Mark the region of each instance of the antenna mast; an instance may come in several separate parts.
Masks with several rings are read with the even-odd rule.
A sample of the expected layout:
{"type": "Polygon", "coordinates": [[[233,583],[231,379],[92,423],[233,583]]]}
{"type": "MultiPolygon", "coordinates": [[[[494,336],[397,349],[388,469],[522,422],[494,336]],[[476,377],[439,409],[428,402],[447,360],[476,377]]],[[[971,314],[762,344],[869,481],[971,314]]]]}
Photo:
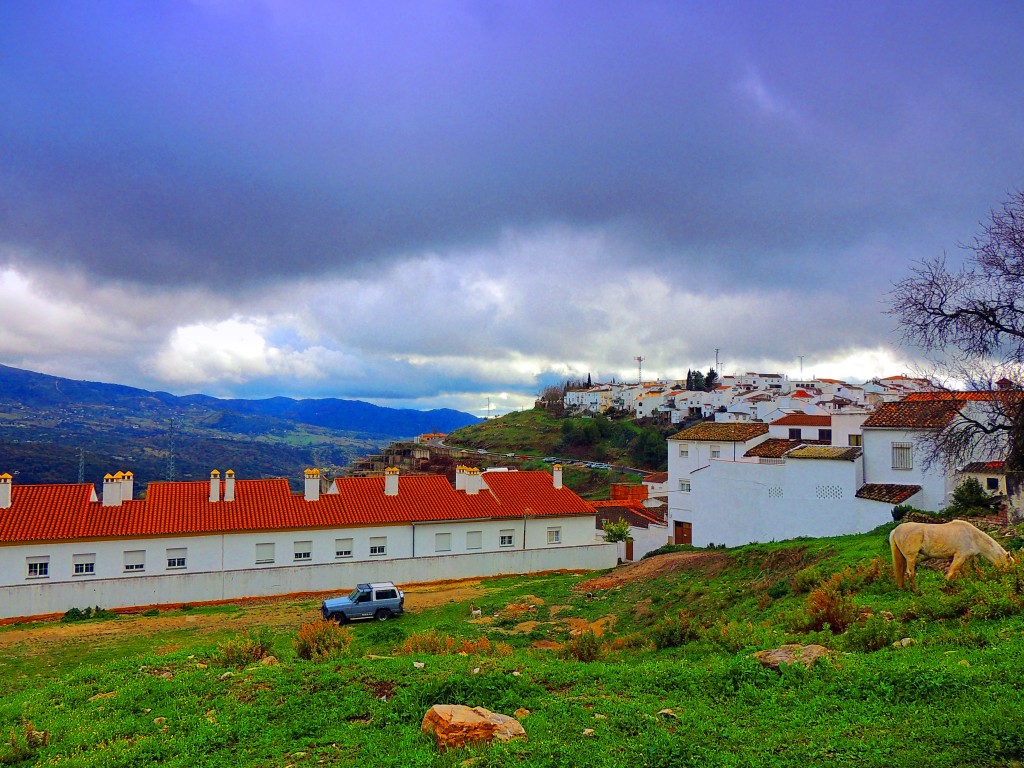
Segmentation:
{"type": "Polygon", "coordinates": [[[719,363],[719,356],[720,348],[715,348],[715,372],[720,374],[719,363]]]}
{"type": "Polygon", "coordinates": [[[80,448],[79,453],[78,478],[78,484],[84,483],[85,471],[85,453],[84,449],[80,448]]]}
{"type": "Polygon", "coordinates": [[[638,364],[638,384],[643,384],[642,375],[642,362],[646,359],[642,356],[639,355],[634,357],[634,359],[638,364]]]}

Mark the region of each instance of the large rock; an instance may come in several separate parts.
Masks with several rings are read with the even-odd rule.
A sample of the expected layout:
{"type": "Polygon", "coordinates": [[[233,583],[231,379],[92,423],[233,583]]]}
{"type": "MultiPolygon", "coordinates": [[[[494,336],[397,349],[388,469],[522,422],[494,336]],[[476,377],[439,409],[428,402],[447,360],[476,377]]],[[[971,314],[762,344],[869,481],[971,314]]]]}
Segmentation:
{"type": "Polygon", "coordinates": [[[469,743],[489,742],[495,740],[505,742],[518,738],[526,739],[526,733],[522,725],[515,718],[490,711],[482,707],[471,708],[463,705],[438,704],[431,707],[423,718],[421,729],[425,733],[432,733],[440,750],[464,746],[469,743]]]}
{"type": "Polygon", "coordinates": [[[775,649],[759,651],[753,654],[754,658],[766,667],[778,670],[781,664],[800,664],[808,668],[812,667],[819,659],[828,657],[830,653],[828,649],[823,646],[815,644],[804,645],[794,644],[787,644],[775,649]]]}

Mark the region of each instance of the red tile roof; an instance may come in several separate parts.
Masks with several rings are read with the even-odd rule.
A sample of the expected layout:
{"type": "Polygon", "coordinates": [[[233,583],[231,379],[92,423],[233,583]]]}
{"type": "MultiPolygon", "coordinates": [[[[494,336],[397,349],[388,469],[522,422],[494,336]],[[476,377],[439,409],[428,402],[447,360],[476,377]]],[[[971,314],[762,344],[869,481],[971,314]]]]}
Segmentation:
{"type": "Polygon", "coordinates": [[[646,484],[661,484],[667,482],[669,477],[668,472],[655,472],[657,473],[652,473],[644,477],[643,482],[646,484]]]}
{"type": "Polygon", "coordinates": [[[990,461],[988,462],[973,462],[966,465],[962,471],[965,473],[1006,474],[1005,461],[990,461]]]}
{"type": "Polygon", "coordinates": [[[814,396],[804,390],[800,389],[792,393],[791,397],[796,398],[813,398],[814,396]]]}
{"type": "Polygon", "coordinates": [[[607,501],[593,501],[589,503],[597,510],[595,523],[598,529],[602,528],[602,520],[616,521],[623,518],[631,525],[646,528],[651,524],[662,525],[667,525],[665,517],[635,501],[617,500],[609,500],[607,501]]]}
{"type": "Polygon", "coordinates": [[[931,400],[918,401],[907,398],[897,402],[882,404],[863,424],[863,428],[943,429],[954,418],[960,407],[958,402],[947,400],[931,400]]]}
{"type": "Polygon", "coordinates": [[[673,435],[668,439],[677,440],[705,441],[716,442],[746,442],[754,438],[767,433],[769,427],[761,422],[703,422],[673,435]]]}
{"type": "Polygon", "coordinates": [[[209,481],[150,483],[146,499],[125,501],[119,506],[103,506],[101,501],[90,501],[93,491],[92,484],[12,486],[12,507],[0,510],[0,542],[8,542],[232,532],[396,524],[422,521],[594,514],[593,508],[568,488],[554,489],[551,475],[541,471],[482,474],[486,487],[475,495],[455,490],[442,475],[401,476],[398,495],[385,496],[383,476],[342,478],[335,481],[339,493],[321,494],[318,501],[306,501],[303,495],[291,493],[286,479],[236,480],[234,501],[209,502],[209,481]]]}
{"type": "Polygon", "coordinates": [[[791,440],[779,438],[769,438],[746,451],[743,457],[764,458],[781,458],[789,451],[804,445],[813,444],[828,445],[828,441],[795,440],[791,440]]]}
{"type": "Polygon", "coordinates": [[[827,427],[831,426],[831,416],[827,415],[801,414],[788,414],[772,422],[771,425],[782,426],[808,426],[827,427]]]}
{"type": "Polygon", "coordinates": [[[872,483],[863,485],[856,493],[856,497],[870,500],[893,504],[899,504],[910,498],[921,490],[921,485],[880,484],[872,483]]]}

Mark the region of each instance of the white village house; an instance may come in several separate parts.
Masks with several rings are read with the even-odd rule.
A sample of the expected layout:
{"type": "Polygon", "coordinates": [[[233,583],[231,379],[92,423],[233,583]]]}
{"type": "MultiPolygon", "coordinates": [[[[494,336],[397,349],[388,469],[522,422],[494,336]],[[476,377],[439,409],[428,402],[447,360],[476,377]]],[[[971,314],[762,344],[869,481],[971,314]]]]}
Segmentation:
{"type": "Polygon", "coordinates": [[[91,484],[13,485],[11,475],[0,475],[0,619],[60,613],[74,607],[98,605],[108,608],[229,600],[242,597],[336,590],[362,582],[389,580],[402,583],[559,569],[600,569],[616,564],[616,548],[595,537],[595,509],[562,484],[560,466],[550,475],[545,472],[488,471],[459,467],[454,488],[443,475],[399,476],[398,469],[387,469],[385,476],[337,478],[323,494],[318,470],[306,471],[304,494],[291,493],[286,479],[237,480],[229,470],[223,480],[215,469],[209,482],[153,482],[144,499],[134,499],[132,473],[106,476],[101,497],[91,484]]]}
{"type": "Polygon", "coordinates": [[[928,511],[944,508],[964,473],[947,474],[938,468],[926,468],[919,455],[921,438],[949,423],[972,398],[972,393],[955,395],[960,400],[921,391],[899,402],[883,403],[872,415],[852,414],[836,434],[837,416],[790,415],[772,423],[701,423],[668,439],[669,489],[669,518],[672,536],[677,543],[737,545],[757,541],[779,540],[799,536],[831,536],[865,531],[892,520],[891,511],[895,504],[908,503],[928,511]]]}

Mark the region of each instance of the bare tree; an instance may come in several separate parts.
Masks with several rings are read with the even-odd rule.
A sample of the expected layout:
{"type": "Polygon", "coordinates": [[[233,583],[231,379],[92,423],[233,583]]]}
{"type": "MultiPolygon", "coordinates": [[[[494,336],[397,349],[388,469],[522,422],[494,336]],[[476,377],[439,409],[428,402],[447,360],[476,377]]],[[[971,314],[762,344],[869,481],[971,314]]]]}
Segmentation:
{"type": "Polygon", "coordinates": [[[922,348],[932,363],[931,377],[942,383],[936,396],[955,405],[956,415],[927,439],[931,462],[940,461],[949,469],[958,470],[973,459],[1003,457],[1008,471],[1024,471],[1024,288],[1024,192],[1016,192],[982,224],[980,233],[971,242],[959,245],[968,254],[959,268],[949,264],[945,255],[914,264],[910,276],[898,282],[890,294],[890,313],[898,319],[904,342],[922,348]]]}

